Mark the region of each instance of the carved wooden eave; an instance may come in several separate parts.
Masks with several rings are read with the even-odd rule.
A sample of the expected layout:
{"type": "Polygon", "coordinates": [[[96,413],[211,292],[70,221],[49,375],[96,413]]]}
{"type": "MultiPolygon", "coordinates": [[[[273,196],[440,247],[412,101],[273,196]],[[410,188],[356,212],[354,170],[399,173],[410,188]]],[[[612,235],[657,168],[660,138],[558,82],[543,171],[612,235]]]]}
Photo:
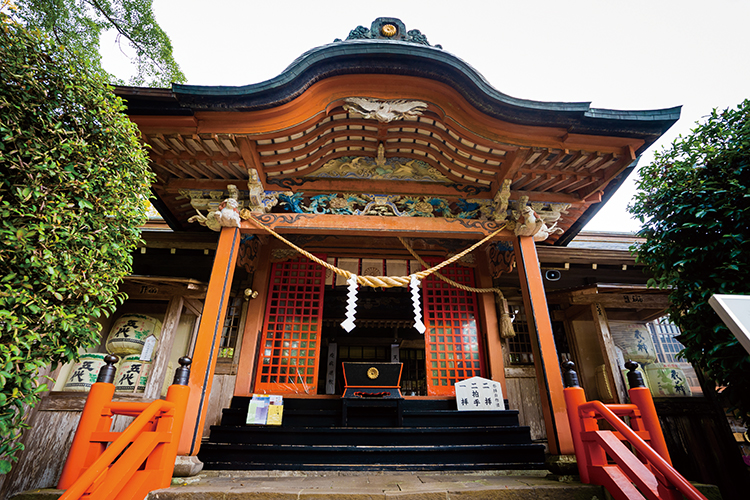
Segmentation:
{"type": "MultiPolygon", "coordinates": [[[[593,213],[600,201],[609,197],[636,162],[637,157],[677,120],[680,108],[649,111],[616,111],[591,108],[589,103],[550,103],[517,99],[496,91],[467,63],[442,50],[411,39],[389,40],[378,38],[341,41],[309,50],[273,80],[242,87],[214,87],[174,85],[171,90],[118,87],[116,92],[127,100],[129,116],[137,123],[149,148],[156,179],[157,207],[175,229],[194,229],[186,220],[196,214],[195,201],[226,198],[228,184],[238,185],[240,202],[261,193],[299,192],[308,197],[346,193],[421,197],[422,201],[457,206],[494,200],[506,180],[510,181],[510,201],[570,204],[557,226],[563,234],[551,234],[547,242],[568,242],[593,213]],[[407,181],[389,172],[416,166],[434,175],[407,181]],[[386,174],[359,175],[355,167],[379,165],[386,174]],[[322,173],[348,165],[351,171],[332,175],[322,173]]],[[[275,213],[288,209],[274,201],[264,208],[275,213]]],[[[484,211],[473,219],[488,221],[497,219],[484,211]]],[[[418,221],[421,226],[442,213],[429,214],[418,221]]]]}
{"type": "Polygon", "coordinates": [[[610,283],[600,283],[572,289],[556,291],[547,295],[547,299],[550,304],[560,304],[564,310],[557,312],[556,319],[573,319],[583,312],[590,310],[591,306],[597,304],[608,310],[633,311],[641,321],[651,321],[664,315],[664,311],[669,307],[669,291],[651,288],[641,285],[610,283]]]}
{"type": "MultiPolygon", "coordinates": [[[[208,284],[193,279],[155,276],[130,275],[125,277],[120,287],[120,291],[128,294],[129,298],[135,300],[167,300],[173,296],[177,295],[187,299],[201,299],[205,298],[208,284]]],[[[199,309],[203,306],[198,306],[199,309]]]]}
{"type": "MultiPolygon", "coordinates": [[[[481,239],[500,228],[502,224],[490,221],[435,218],[421,218],[419,224],[415,224],[411,218],[402,217],[339,215],[291,214],[261,214],[254,218],[264,225],[280,234],[349,236],[384,236],[393,237],[430,238],[481,239]]],[[[267,234],[265,230],[250,221],[242,221],[244,233],[267,234]]],[[[512,231],[504,230],[496,236],[497,240],[510,240],[513,236],[512,231]]]]}

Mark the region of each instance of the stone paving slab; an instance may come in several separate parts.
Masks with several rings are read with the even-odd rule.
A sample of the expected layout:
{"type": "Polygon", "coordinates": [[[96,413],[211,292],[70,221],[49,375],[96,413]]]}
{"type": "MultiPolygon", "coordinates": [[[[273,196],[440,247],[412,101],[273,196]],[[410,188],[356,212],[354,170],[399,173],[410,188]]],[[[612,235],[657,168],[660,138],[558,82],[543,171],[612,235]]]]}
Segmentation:
{"type": "MultiPolygon", "coordinates": [[[[194,477],[173,479],[173,486],[150,493],[146,500],[599,500],[612,499],[601,487],[581,484],[568,476],[553,476],[541,471],[424,472],[367,472],[247,471],[206,471],[194,477]]],[[[14,495],[11,500],[56,500],[64,491],[53,489],[41,489],[14,495]]],[[[695,484],[709,500],[720,500],[721,496],[715,486],[695,484]]]]}
{"type": "Polygon", "coordinates": [[[343,473],[331,472],[280,474],[248,474],[223,472],[199,474],[197,482],[194,478],[174,481],[179,483],[167,489],[154,491],[149,495],[148,500],[371,500],[499,500],[503,499],[522,500],[604,500],[603,488],[576,482],[561,482],[541,476],[537,473],[526,475],[509,475],[501,473],[465,473],[401,472],[343,473]]]}

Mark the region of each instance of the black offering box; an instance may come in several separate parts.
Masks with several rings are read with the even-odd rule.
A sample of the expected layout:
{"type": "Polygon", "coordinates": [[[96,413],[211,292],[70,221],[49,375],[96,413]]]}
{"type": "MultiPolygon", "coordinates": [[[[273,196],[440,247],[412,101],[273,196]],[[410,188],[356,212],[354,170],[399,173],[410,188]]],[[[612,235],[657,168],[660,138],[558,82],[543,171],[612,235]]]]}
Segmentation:
{"type": "Polygon", "coordinates": [[[366,398],[371,399],[403,399],[400,390],[400,382],[403,363],[390,363],[344,362],[343,367],[345,386],[343,398],[352,399],[366,398]]]}

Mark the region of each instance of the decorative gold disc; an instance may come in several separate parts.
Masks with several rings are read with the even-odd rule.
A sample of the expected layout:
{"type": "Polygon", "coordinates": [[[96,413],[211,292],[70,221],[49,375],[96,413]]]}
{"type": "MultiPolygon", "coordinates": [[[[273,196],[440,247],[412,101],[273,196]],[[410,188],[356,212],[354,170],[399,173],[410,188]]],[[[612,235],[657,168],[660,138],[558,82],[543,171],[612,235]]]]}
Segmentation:
{"type": "Polygon", "coordinates": [[[392,37],[397,33],[397,29],[394,25],[390,24],[387,24],[382,26],[381,31],[382,35],[388,37],[392,37]]]}
{"type": "Polygon", "coordinates": [[[372,367],[368,369],[367,374],[368,378],[372,379],[373,380],[378,378],[379,374],[379,370],[375,367],[372,367]]]}

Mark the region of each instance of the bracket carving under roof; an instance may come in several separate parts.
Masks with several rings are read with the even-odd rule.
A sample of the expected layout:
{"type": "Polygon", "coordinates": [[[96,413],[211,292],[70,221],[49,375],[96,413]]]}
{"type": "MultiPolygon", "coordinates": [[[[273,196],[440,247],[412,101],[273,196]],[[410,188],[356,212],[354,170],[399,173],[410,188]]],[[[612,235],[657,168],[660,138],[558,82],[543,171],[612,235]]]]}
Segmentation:
{"type": "Polygon", "coordinates": [[[235,185],[230,184],[226,187],[230,196],[216,205],[217,197],[217,193],[220,195],[224,193],[212,191],[210,201],[200,197],[200,191],[188,191],[181,194],[190,198],[191,204],[196,210],[197,214],[188,219],[189,223],[197,222],[215,231],[220,231],[222,227],[240,227],[241,223],[239,213],[239,191],[235,185]],[[204,207],[209,209],[208,215],[204,216],[196,206],[204,207]]]}
{"type": "Polygon", "coordinates": [[[215,231],[220,231],[222,227],[240,227],[240,214],[247,211],[254,213],[266,213],[279,203],[279,196],[286,193],[291,196],[292,192],[270,191],[264,191],[258,177],[257,171],[249,168],[248,195],[248,200],[240,200],[241,194],[236,185],[230,184],[226,187],[229,196],[225,197],[225,191],[211,191],[207,193],[202,190],[179,190],[181,197],[189,199],[192,207],[196,210],[196,214],[187,220],[191,223],[197,222],[215,231]],[[207,215],[202,214],[202,210],[208,211],[207,215]]]}

